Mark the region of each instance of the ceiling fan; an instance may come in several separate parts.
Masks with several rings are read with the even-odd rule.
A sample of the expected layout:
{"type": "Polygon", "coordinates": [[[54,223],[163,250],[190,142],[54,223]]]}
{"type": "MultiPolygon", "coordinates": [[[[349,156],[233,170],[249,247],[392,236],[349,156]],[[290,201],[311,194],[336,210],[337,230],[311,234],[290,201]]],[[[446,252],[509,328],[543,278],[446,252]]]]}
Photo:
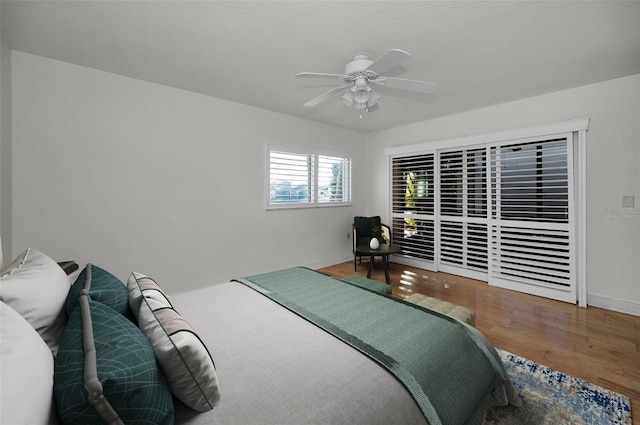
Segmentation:
{"type": "Polygon", "coordinates": [[[341,94],[341,99],[344,104],[353,108],[370,112],[378,109],[378,101],[381,97],[377,94],[372,86],[374,85],[423,93],[434,93],[438,84],[430,82],[383,76],[381,74],[411,57],[408,52],[397,49],[393,49],[374,61],[366,55],[361,54],[353,57],[351,61],[346,65],[344,74],[319,73],[307,72],[298,73],[294,77],[339,79],[343,81],[341,85],[312,99],[304,104],[305,107],[312,107],[331,99],[341,94]]]}

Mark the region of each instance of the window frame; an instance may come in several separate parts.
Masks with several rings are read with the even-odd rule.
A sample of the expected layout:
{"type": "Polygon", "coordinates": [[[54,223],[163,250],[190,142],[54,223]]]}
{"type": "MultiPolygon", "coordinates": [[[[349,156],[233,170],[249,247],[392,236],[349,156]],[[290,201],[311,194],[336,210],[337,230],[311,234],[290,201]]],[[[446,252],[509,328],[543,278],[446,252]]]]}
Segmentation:
{"type": "Polygon", "coordinates": [[[296,146],[277,144],[265,143],[265,196],[264,201],[266,210],[283,210],[348,206],[352,206],[352,187],[353,163],[352,158],[348,157],[343,154],[338,154],[308,147],[296,146]],[[271,198],[271,191],[272,187],[271,174],[272,167],[271,152],[294,155],[308,155],[312,160],[306,174],[310,175],[310,183],[308,184],[310,195],[308,200],[300,201],[293,201],[277,203],[272,203],[271,198]],[[329,158],[342,160],[347,171],[343,170],[343,183],[342,196],[348,200],[334,201],[320,200],[320,193],[321,189],[319,180],[321,171],[327,171],[323,166],[322,158],[329,158]]]}

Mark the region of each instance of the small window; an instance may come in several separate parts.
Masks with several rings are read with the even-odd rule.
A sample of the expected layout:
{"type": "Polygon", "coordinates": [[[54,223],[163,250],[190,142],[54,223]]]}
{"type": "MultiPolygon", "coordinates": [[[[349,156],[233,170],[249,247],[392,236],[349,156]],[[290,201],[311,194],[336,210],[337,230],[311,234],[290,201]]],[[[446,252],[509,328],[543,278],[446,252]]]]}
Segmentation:
{"type": "Polygon", "coordinates": [[[270,146],[267,148],[268,156],[268,208],[288,208],[313,207],[331,205],[349,205],[351,201],[351,159],[324,155],[313,152],[297,152],[287,149],[280,149],[270,146]]]}

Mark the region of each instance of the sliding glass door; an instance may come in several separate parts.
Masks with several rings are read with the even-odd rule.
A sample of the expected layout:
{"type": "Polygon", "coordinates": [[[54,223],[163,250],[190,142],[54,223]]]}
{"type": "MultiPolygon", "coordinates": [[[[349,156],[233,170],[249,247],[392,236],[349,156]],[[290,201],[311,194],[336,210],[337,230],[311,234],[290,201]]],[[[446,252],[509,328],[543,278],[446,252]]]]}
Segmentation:
{"type": "Polygon", "coordinates": [[[573,184],[571,134],[560,137],[491,146],[491,214],[490,218],[491,240],[491,266],[489,280],[491,284],[572,302],[576,301],[575,272],[575,260],[573,184]]]}
{"type": "Polygon", "coordinates": [[[494,285],[575,303],[577,297],[576,216],[574,146],[578,139],[578,132],[479,143],[465,148],[445,148],[429,151],[391,156],[391,223],[394,243],[402,248],[403,254],[399,262],[436,271],[442,271],[486,281],[494,285]]]}
{"type": "Polygon", "coordinates": [[[394,238],[393,243],[399,245],[407,258],[422,260],[419,266],[434,270],[443,271],[486,280],[487,274],[487,173],[486,148],[459,150],[396,158],[392,159],[392,225],[394,238]]]}

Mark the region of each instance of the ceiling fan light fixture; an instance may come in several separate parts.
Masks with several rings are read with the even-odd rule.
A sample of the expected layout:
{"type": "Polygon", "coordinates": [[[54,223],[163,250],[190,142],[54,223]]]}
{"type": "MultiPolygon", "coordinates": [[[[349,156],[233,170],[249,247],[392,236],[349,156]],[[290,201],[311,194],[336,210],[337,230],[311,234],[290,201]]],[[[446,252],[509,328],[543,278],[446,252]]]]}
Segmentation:
{"type": "Polygon", "coordinates": [[[354,108],[354,103],[353,94],[354,93],[349,90],[341,96],[341,100],[344,105],[354,108]]]}
{"type": "Polygon", "coordinates": [[[354,109],[361,110],[366,110],[368,107],[366,103],[356,103],[352,106],[354,109]]]}
{"type": "Polygon", "coordinates": [[[367,77],[361,76],[354,79],[354,85],[345,93],[341,97],[344,104],[355,109],[364,109],[366,110],[375,105],[380,97],[367,83],[367,77]]]}
{"type": "Polygon", "coordinates": [[[354,86],[350,89],[341,96],[342,103],[352,108],[360,110],[364,109],[367,110],[373,107],[381,97],[372,88],[368,87],[363,90],[357,90],[354,86]]]}
{"type": "Polygon", "coordinates": [[[353,101],[359,104],[367,104],[370,98],[370,94],[369,93],[372,89],[367,85],[367,81],[366,77],[361,76],[356,78],[354,82],[355,83],[351,90],[353,93],[353,101]]]}
{"type": "Polygon", "coordinates": [[[366,90],[356,90],[353,94],[353,101],[358,104],[367,104],[370,98],[369,92],[366,90]]]}

